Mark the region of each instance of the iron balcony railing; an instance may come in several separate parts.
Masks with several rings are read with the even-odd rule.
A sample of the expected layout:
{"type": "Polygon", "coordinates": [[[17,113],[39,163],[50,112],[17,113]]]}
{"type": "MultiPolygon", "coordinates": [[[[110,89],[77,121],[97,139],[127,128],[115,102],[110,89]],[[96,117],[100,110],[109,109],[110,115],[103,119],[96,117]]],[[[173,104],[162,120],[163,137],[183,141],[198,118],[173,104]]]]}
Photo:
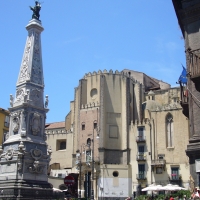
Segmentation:
{"type": "Polygon", "coordinates": [[[136,142],[146,142],[146,137],[144,136],[136,136],[136,142]]]}
{"type": "Polygon", "coordinates": [[[172,180],[180,180],[182,176],[179,174],[170,174],[169,179],[172,180]]]}
{"type": "Polygon", "coordinates": [[[136,179],[141,180],[145,180],[146,178],[146,172],[142,172],[138,174],[136,174],[136,179]]]}
{"type": "Polygon", "coordinates": [[[143,153],[139,152],[138,153],[136,156],[136,160],[139,161],[146,161],[146,156],[147,158],[146,154],[146,153],[141,152],[143,153]]]}

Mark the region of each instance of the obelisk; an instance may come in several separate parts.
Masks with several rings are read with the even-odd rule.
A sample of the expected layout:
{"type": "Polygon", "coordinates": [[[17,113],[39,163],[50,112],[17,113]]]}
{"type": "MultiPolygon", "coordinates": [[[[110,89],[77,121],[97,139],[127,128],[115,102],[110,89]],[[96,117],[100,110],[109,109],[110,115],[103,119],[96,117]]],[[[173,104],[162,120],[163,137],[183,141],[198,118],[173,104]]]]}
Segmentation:
{"type": "Polygon", "coordinates": [[[51,199],[53,192],[51,184],[48,183],[47,172],[51,152],[47,150],[47,145],[45,141],[45,122],[48,104],[48,99],[44,100],[44,85],[42,60],[41,37],[41,32],[44,30],[39,19],[39,12],[41,7],[39,2],[35,1],[35,7],[30,7],[33,12],[32,18],[26,27],[28,34],[25,47],[16,87],[16,94],[15,99],[11,94],[10,99],[10,123],[9,132],[6,136],[6,140],[3,144],[3,149],[0,147],[0,199],[10,198],[11,199],[51,199]]]}

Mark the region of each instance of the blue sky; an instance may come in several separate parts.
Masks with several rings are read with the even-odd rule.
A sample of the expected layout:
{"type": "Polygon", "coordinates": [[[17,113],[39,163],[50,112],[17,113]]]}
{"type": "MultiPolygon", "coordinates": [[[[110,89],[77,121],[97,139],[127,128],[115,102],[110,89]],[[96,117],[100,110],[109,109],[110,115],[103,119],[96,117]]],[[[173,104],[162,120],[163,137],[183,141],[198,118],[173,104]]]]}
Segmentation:
{"type": "MultiPolygon", "coordinates": [[[[49,95],[49,111],[46,122],[53,122],[64,121],[65,117],[69,111],[70,101],[74,100],[74,90],[85,73],[107,69],[119,70],[128,69],[144,72],[148,75],[169,83],[173,86],[175,86],[182,70],[181,63],[185,65],[184,43],[171,0],[155,0],[151,1],[143,0],[58,0],[54,1],[50,0],[43,1],[40,19],[45,30],[42,34],[42,44],[45,90],[44,95],[49,95]]],[[[31,18],[32,13],[28,6],[34,6],[34,0],[5,0],[1,2],[1,9],[0,28],[1,32],[0,43],[0,69],[1,75],[0,82],[1,90],[0,107],[7,109],[9,106],[9,94],[15,94],[16,84],[25,44],[27,33],[25,27],[31,18]]]]}

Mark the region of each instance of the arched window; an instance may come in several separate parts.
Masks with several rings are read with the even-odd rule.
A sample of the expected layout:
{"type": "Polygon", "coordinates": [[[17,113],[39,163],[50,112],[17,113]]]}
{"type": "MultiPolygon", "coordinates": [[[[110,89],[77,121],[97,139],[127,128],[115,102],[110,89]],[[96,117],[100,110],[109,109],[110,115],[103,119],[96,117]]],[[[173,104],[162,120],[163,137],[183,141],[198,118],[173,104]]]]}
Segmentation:
{"type": "Polygon", "coordinates": [[[173,147],[173,141],[174,135],[173,131],[174,133],[173,128],[173,117],[169,112],[166,117],[166,135],[167,143],[167,147],[173,147]]]}

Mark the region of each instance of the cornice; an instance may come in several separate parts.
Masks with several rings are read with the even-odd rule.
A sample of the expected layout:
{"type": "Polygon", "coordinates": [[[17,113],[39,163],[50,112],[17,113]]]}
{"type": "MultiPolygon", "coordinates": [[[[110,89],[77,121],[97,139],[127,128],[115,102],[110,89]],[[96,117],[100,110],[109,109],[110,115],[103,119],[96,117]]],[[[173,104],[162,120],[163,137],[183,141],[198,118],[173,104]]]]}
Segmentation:
{"type": "Polygon", "coordinates": [[[181,23],[184,25],[186,25],[199,20],[200,16],[200,3],[199,3],[194,6],[189,7],[178,11],[178,14],[181,20],[181,23]]]}

